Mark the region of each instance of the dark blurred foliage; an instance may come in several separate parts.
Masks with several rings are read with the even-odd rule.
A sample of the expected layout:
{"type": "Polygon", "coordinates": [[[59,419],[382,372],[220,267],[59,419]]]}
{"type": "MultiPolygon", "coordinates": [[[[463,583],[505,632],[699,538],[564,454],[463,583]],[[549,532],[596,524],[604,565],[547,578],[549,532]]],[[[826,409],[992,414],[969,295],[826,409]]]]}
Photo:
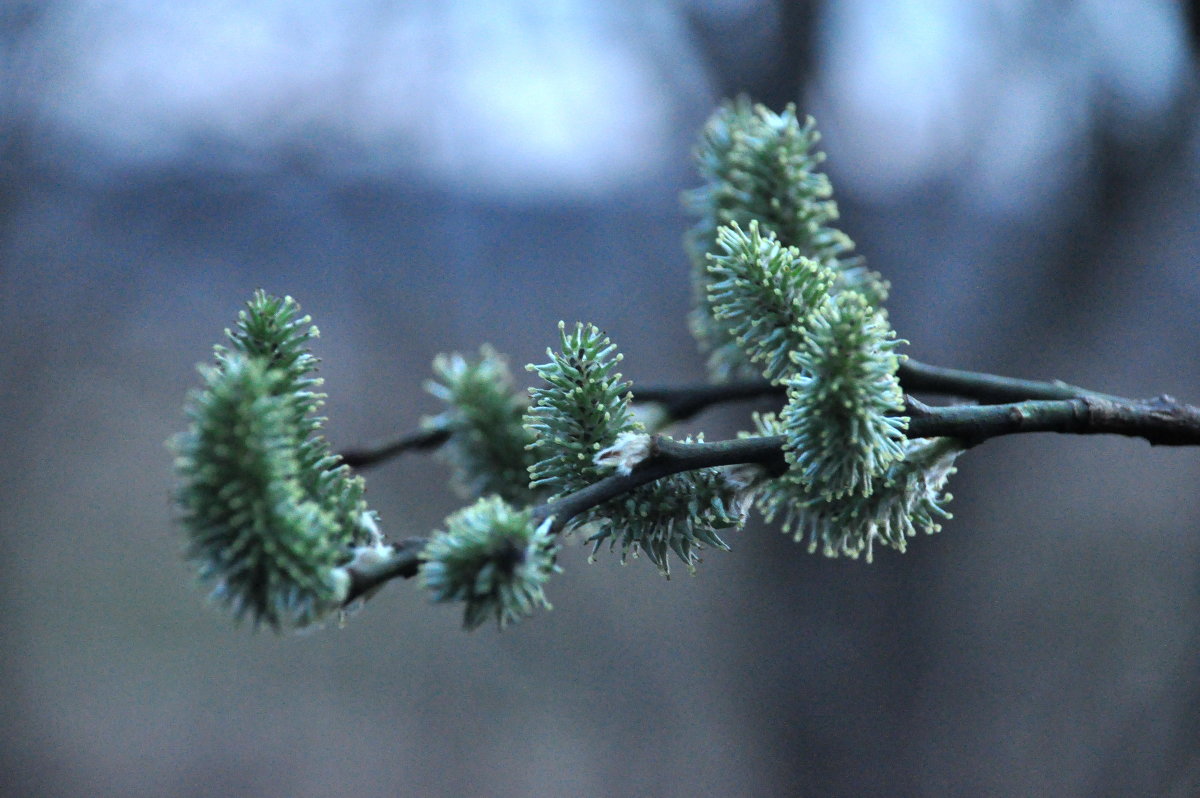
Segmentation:
{"type": "MultiPolygon", "coordinates": [[[[505,632],[461,633],[454,609],[430,606],[411,584],[392,585],[344,628],[284,639],[236,630],[203,602],[180,558],[165,440],[182,426],[181,403],[209,349],[255,287],[294,295],[319,323],[334,446],[351,446],[413,428],[438,406],[422,389],[434,353],[492,343],[519,364],[540,358],[560,319],[596,322],[621,346],[634,384],[701,380],[703,365],[685,329],[689,292],[678,192],[694,182],[688,154],[698,128],[719,98],[743,91],[776,107],[792,99],[819,118],[845,229],[893,284],[892,321],[914,356],[934,363],[1071,382],[1132,397],[1167,392],[1200,402],[1195,3],[884,2],[438,3],[85,3],[9,2],[0,11],[0,441],[9,464],[0,475],[4,700],[0,774],[8,795],[1192,795],[1200,793],[1200,509],[1196,453],[1152,450],[1137,441],[1035,437],[997,441],[963,458],[947,529],[873,565],[813,558],[778,532],[754,523],[689,577],[663,581],[647,563],[586,565],[584,549],[568,548],[548,593],[556,608],[505,632]]],[[[392,536],[426,533],[458,506],[441,469],[419,454],[367,473],[371,501],[392,536]]],[[[743,427],[744,408],[727,408],[697,422],[715,440],[743,427]]]]}

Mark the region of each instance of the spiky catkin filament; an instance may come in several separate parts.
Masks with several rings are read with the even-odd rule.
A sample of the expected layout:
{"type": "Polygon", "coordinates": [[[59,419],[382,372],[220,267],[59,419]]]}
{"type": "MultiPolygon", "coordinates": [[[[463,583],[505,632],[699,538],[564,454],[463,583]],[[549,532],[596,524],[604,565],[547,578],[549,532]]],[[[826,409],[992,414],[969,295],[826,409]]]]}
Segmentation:
{"type": "Polygon", "coordinates": [[[422,552],[421,585],[432,592],[435,602],[464,602],[464,626],[471,630],[493,617],[501,628],[531,614],[538,608],[551,609],[544,593],[544,585],[559,569],[555,564],[556,547],[549,531],[552,518],[535,525],[531,509],[516,509],[496,496],[489,496],[447,518],[444,531],[437,532],[422,552]]]}
{"type": "Polygon", "coordinates": [[[852,265],[844,260],[829,293],[835,295],[846,293],[856,293],[862,296],[866,303],[882,315],[887,316],[884,306],[889,294],[891,284],[878,273],[860,265],[852,265]]]}
{"type": "MultiPolygon", "coordinates": [[[[954,461],[964,448],[960,441],[948,438],[908,440],[903,458],[890,464],[882,482],[869,497],[852,493],[836,498],[828,498],[813,491],[791,474],[758,485],[756,502],[768,523],[782,515],[784,533],[792,533],[797,542],[807,541],[809,553],[818,551],[829,557],[865,555],[867,561],[872,562],[874,546],[879,545],[905,552],[908,539],[920,533],[933,534],[941,530],[941,521],[952,517],[945,507],[952,497],[943,490],[949,478],[955,471],[954,461]]],[[[778,434],[779,425],[771,416],[756,420],[761,433],[778,434]]]]}
{"type": "Polygon", "coordinates": [[[708,301],[714,318],[724,324],[744,354],[762,370],[762,375],[771,382],[777,383],[797,371],[790,354],[805,347],[813,317],[824,305],[836,276],[835,272],[817,261],[803,256],[793,247],[783,247],[772,233],[761,231],[758,221],[753,220],[745,232],[735,222],[718,230],[718,243],[722,253],[709,256],[708,301]]]}
{"type": "Polygon", "coordinates": [[[839,217],[829,179],[817,169],[826,157],[816,147],[820,136],[811,117],[800,123],[793,104],[777,115],[762,105],[753,105],[744,96],[719,108],[705,126],[695,157],[704,185],[684,195],[685,205],[700,217],[686,241],[693,258],[702,261],[705,253],[711,252],[717,229],[734,221],[745,227],[754,219],[775,233],[785,245],[797,247],[803,255],[831,265],[849,255],[854,243],[831,224],[839,217]]]}
{"type": "Polygon", "coordinates": [[[341,457],[332,452],[327,441],[321,434],[325,418],[319,415],[327,395],[319,391],[324,381],[315,375],[320,362],[311,352],[310,345],[319,335],[319,330],[291,296],[277,297],[259,289],[240,313],[236,326],[226,331],[229,347],[214,346],[218,363],[230,353],[239,353],[283,375],[277,390],[291,399],[293,440],[299,464],[298,474],[305,496],[333,515],[345,545],[368,543],[373,541],[373,525],[362,523],[364,513],[369,513],[364,499],[365,483],[341,463],[341,457]]]}
{"type": "MultiPolygon", "coordinates": [[[[311,316],[302,315],[301,306],[290,296],[276,297],[258,289],[239,315],[235,327],[225,331],[229,347],[215,346],[218,356],[231,350],[248,358],[260,360],[265,367],[279,371],[285,375],[289,392],[297,394],[305,390],[316,390],[322,381],[314,375],[319,362],[309,350],[310,343],[319,336],[319,330],[311,322],[311,316]]],[[[306,410],[314,410],[320,405],[312,405],[306,410]]],[[[319,401],[324,395],[314,395],[319,401]]]]}
{"type": "Polygon", "coordinates": [[[622,357],[608,338],[592,324],[578,324],[570,331],[560,322],[560,351],[547,350],[550,360],[546,364],[529,366],[547,385],[531,389],[532,400],[524,423],[533,440],[531,448],[536,460],[529,470],[531,487],[547,489],[556,497],[590,485],[603,475],[604,469],[592,462],[596,454],[613,443],[620,433],[640,430],[630,410],[629,385],[615,369],[622,357]]]}
{"type": "Polygon", "coordinates": [[[426,383],[427,390],[448,405],[443,412],[426,420],[426,425],[447,430],[451,435],[438,454],[451,464],[456,485],[464,492],[474,497],[496,494],[513,503],[528,503],[535,497],[529,486],[529,467],[536,461],[528,446],[534,441],[522,422],[527,406],[526,398],[516,391],[506,362],[492,347],[484,345],[477,359],[469,360],[457,353],[436,356],[433,366],[437,378],[426,383]]]}
{"type": "Polygon", "coordinates": [[[890,464],[903,455],[907,419],[899,414],[903,409],[903,395],[896,373],[899,363],[896,339],[881,314],[874,311],[859,294],[849,293],[836,296],[812,320],[807,345],[791,354],[800,374],[787,382],[788,402],[779,417],[786,440],[785,453],[795,477],[818,494],[833,498],[852,493],[870,495],[890,464]]]}
{"type": "Polygon", "coordinates": [[[203,369],[205,388],[191,397],[188,407],[189,429],[172,441],[180,483],[177,494],[188,539],[188,556],[199,565],[201,580],[213,585],[213,595],[240,617],[276,628],[305,626],[338,607],[346,594],[348,577],[342,568],[354,546],[379,544],[381,538],[364,500],[364,483],[339,461],[320,434],[323,419],[316,415],[324,400],[308,343],[319,334],[291,297],[277,298],[258,291],[242,312],[235,330],[227,330],[228,346],[215,346],[216,364],[203,369]]]}
{"type": "Polygon", "coordinates": [[[192,426],[176,440],[177,470],[182,482],[177,497],[188,534],[187,556],[198,565],[201,580],[212,585],[214,598],[227,606],[238,620],[248,616],[255,623],[277,628],[306,626],[339,606],[349,588],[344,576],[335,570],[348,557],[341,543],[346,537],[333,514],[306,496],[301,477],[302,466],[295,445],[295,398],[281,390],[288,380],[284,373],[265,367],[261,361],[230,352],[217,367],[204,370],[205,389],[194,396],[188,411],[192,426]]]}
{"type": "Polygon", "coordinates": [[[710,278],[705,256],[716,251],[719,228],[735,223],[746,229],[755,220],[784,246],[796,247],[799,254],[845,276],[839,279],[837,288],[864,292],[877,308],[886,297],[886,282],[859,266],[859,260],[852,256],[853,242],[833,225],[838,215],[828,178],[817,170],[825,155],[815,148],[820,138],[810,117],[802,125],[790,105],[779,115],[742,97],[721,107],[707,123],[695,156],[704,185],[684,195],[685,205],[700,218],[684,240],[692,261],[696,306],[689,319],[693,333],[708,353],[710,373],[718,380],[755,377],[757,371],[735,341],[735,333],[713,315],[707,301],[710,278]]]}
{"type": "MultiPolygon", "coordinates": [[[[608,338],[591,325],[576,325],[572,332],[560,323],[561,352],[548,351],[550,362],[532,368],[547,384],[533,389],[526,425],[535,438],[533,450],[540,460],[530,469],[533,486],[545,488],[557,497],[583,488],[606,476],[618,463],[596,455],[613,446],[621,436],[642,431],[630,408],[629,386],[614,369],[621,358],[608,338]]],[[[614,548],[619,545],[623,555],[644,553],[664,575],[669,573],[667,555],[674,551],[692,571],[703,547],[727,548],[715,530],[741,525],[741,516],[729,509],[733,492],[717,469],[705,469],[660,479],[574,518],[569,529],[592,524],[590,539],[597,550],[606,541],[614,548]]]]}
{"type": "Polygon", "coordinates": [[[604,505],[584,518],[594,523],[594,530],[587,540],[593,543],[593,556],[607,541],[610,549],[620,548],[622,560],[642,553],[665,577],[670,575],[669,554],[674,553],[690,572],[694,573],[702,551],[707,547],[728,551],[730,546],[720,537],[719,530],[742,527],[744,517],[736,500],[737,486],[727,479],[725,469],[706,468],[667,476],[640,487],[604,505]]]}

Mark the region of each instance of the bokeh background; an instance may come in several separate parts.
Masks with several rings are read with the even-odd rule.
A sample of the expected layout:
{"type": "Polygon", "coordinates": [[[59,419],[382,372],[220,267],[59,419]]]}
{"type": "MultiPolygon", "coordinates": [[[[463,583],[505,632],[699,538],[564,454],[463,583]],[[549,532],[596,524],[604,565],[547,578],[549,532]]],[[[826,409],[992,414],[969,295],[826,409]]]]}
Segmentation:
{"type": "MultiPolygon", "coordinates": [[[[732,536],[733,553],[707,556],[697,576],[662,580],[644,560],[624,566],[571,545],[549,593],[556,608],[509,631],[460,632],[457,609],[430,605],[413,584],[393,584],[343,628],[284,638],[237,629],[204,601],[181,557],[166,439],[184,426],[181,405],[211,347],[255,288],[295,295],[320,326],[332,442],[347,448],[415,428],[437,403],[421,389],[434,354],[492,343],[519,365],[542,357],[560,319],[596,322],[622,347],[634,383],[696,382],[704,373],[684,321],[690,298],[679,191],[695,184],[689,149],[718,100],[742,91],[777,108],[792,100],[819,120],[845,229],[892,284],[891,319],[914,357],[944,365],[1068,381],[1116,394],[1200,399],[1200,118],[1197,114],[1197,5],[1154,0],[910,0],[773,3],[759,0],[493,2],[9,0],[0,9],[0,625],[0,790],[20,796],[1197,795],[1200,791],[1200,465],[1195,451],[1151,449],[1139,440],[1030,436],[996,441],[966,455],[953,485],[955,518],[942,534],[866,563],[822,560],[759,522],[732,536]]],[[[415,454],[368,472],[369,497],[392,537],[427,533],[460,504],[439,464],[415,454]]],[[[715,440],[742,426],[746,407],[710,412],[697,423],[715,440]]]]}

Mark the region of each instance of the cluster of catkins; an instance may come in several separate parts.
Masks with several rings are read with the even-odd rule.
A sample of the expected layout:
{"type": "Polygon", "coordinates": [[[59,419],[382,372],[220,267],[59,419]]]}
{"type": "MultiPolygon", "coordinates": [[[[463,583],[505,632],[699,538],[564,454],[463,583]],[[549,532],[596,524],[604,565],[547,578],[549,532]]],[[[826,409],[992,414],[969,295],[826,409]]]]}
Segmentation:
{"type": "MultiPolygon", "coordinates": [[[[455,484],[477,502],[450,516],[421,553],[420,580],[437,601],[463,602],[468,629],[494,618],[502,626],[547,605],[543,587],[556,568],[557,536],[580,530],[595,547],[619,548],[622,557],[643,555],[667,575],[672,552],[692,572],[703,548],[727,549],[720,530],[742,526],[750,498],[769,520],[782,516],[784,529],[828,556],[871,556],[875,544],[902,550],[917,532],[936,532],[949,496],[942,492],[962,445],[950,439],[907,440],[896,340],[884,310],[887,282],[861,265],[848,236],[831,226],[838,216],[811,119],[801,124],[790,106],[780,115],[740,99],[719,109],[706,126],[696,157],[705,183],[684,198],[699,220],[687,236],[696,302],[690,325],[706,355],[713,381],[763,379],[786,390],[787,404],[777,413],[754,415],[752,435],[782,436],[788,469],[781,475],[754,468],[706,468],[674,474],[643,485],[556,526],[547,506],[645,458],[648,432],[633,414],[631,384],[615,371],[622,357],[603,333],[591,324],[560,325],[560,344],[545,364],[528,366],[541,382],[527,394],[516,389],[504,359],[487,346],[478,357],[438,356],[428,388],[446,407],[424,423],[447,437],[440,451],[452,468],[455,484]]],[[[348,594],[351,567],[364,552],[386,549],[362,500],[362,484],[327,450],[316,414],[322,400],[307,343],[316,334],[293,302],[257,294],[205,374],[205,388],[190,400],[191,428],[174,441],[190,555],[234,613],[274,627],[306,625],[337,609],[348,594]]]]}

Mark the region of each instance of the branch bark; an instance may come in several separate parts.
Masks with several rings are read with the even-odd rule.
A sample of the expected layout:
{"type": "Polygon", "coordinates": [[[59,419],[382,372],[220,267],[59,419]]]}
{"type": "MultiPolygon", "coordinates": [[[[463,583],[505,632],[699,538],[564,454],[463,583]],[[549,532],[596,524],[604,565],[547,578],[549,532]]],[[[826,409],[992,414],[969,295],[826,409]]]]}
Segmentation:
{"type": "Polygon", "coordinates": [[[1182,403],[1167,395],[1145,400],[1130,400],[1091,394],[1064,400],[1038,400],[1007,404],[936,407],[927,406],[910,397],[905,401],[910,420],[907,435],[911,437],[956,436],[972,446],[997,436],[1017,433],[1052,432],[1067,434],[1113,434],[1144,439],[1152,445],[1175,446],[1200,446],[1200,408],[1182,403]]]}
{"type": "MultiPolygon", "coordinates": [[[[900,365],[898,375],[905,392],[940,395],[969,399],[985,404],[1009,403],[1030,400],[1063,400],[1086,397],[1122,402],[1127,400],[1077,387],[1058,380],[1048,381],[1025,380],[984,373],[937,367],[906,358],[900,365]]],[[[670,387],[656,386],[634,387],[634,402],[661,405],[673,421],[687,420],[713,406],[774,396],[782,400],[786,388],[760,381],[670,387]]],[[[343,453],[343,462],[354,468],[369,467],[410,451],[437,449],[449,438],[449,432],[441,427],[409,433],[377,446],[350,450],[343,453]]]]}
{"type": "Polygon", "coordinates": [[[1093,397],[1117,400],[1121,398],[1077,387],[1058,380],[1046,381],[1027,380],[929,365],[912,359],[905,359],[899,366],[898,375],[905,393],[926,393],[972,399],[983,404],[1011,403],[1037,399],[1048,400],[1093,397]]]}
{"type": "Polygon", "coordinates": [[[409,433],[377,446],[348,450],[342,454],[342,462],[353,468],[362,468],[371,466],[387,460],[409,451],[436,449],[446,442],[451,434],[441,427],[409,433]]]}
{"type": "MultiPolygon", "coordinates": [[[[1200,407],[1184,404],[1167,395],[1145,400],[1116,399],[1086,392],[1071,398],[1033,400],[1007,404],[931,407],[909,397],[905,405],[909,417],[908,438],[954,437],[972,446],[1002,435],[1044,432],[1067,434],[1113,434],[1144,439],[1152,445],[1200,446],[1200,407]]],[[[786,469],[782,436],[754,437],[703,443],[684,443],[659,435],[653,435],[650,455],[627,475],[612,475],[583,489],[535,507],[533,513],[538,522],[553,516],[552,529],[557,535],[576,516],[644,484],[674,473],[708,467],[755,463],[779,474],[786,469]]],[[[390,579],[416,576],[425,539],[414,538],[396,545],[394,557],[367,570],[353,572],[349,603],[390,579]]]]}

